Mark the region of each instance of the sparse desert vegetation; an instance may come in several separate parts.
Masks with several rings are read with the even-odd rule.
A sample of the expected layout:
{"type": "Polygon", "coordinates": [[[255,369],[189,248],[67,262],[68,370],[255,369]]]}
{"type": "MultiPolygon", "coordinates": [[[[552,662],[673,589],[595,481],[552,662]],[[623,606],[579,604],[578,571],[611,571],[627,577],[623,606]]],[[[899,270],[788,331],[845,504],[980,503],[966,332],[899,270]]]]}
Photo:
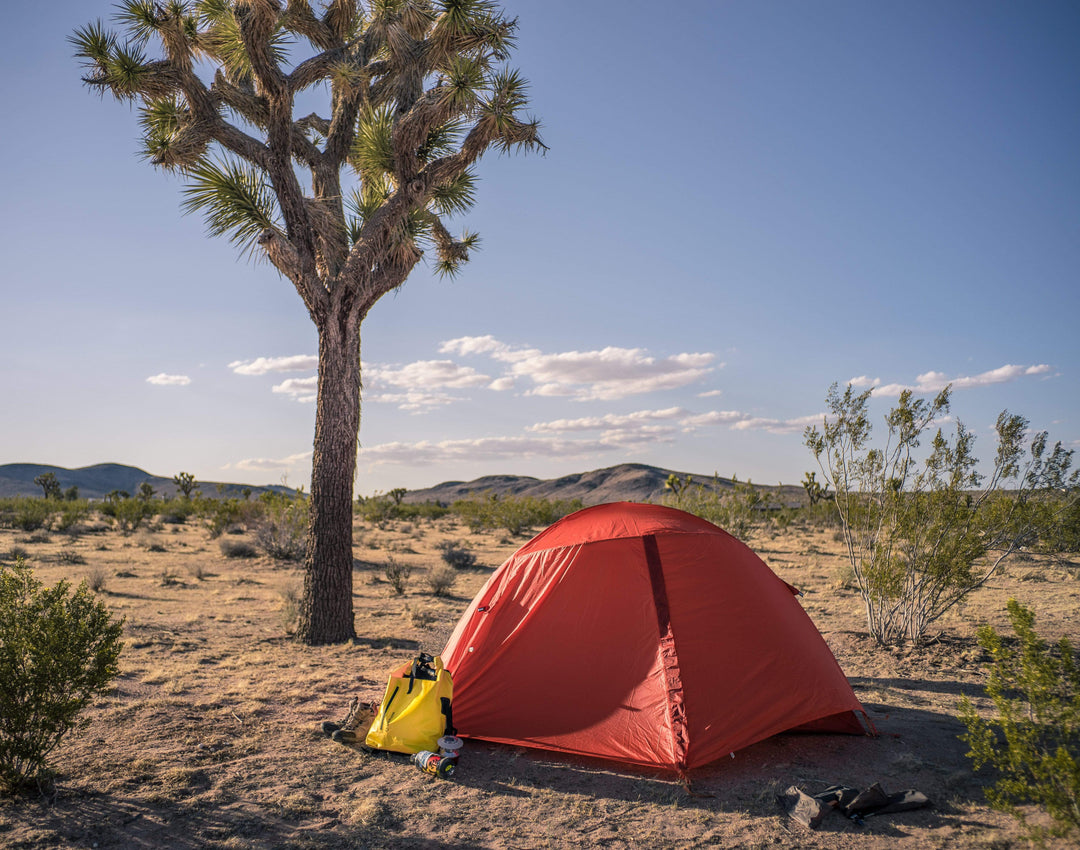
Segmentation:
{"type": "MultiPolygon", "coordinates": [[[[1080,559],[1056,546],[1045,554],[1028,547],[943,618],[925,644],[882,647],[867,635],[861,596],[850,580],[841,540],[823,508],[759,511],[746,539],[780,576],[804,591],[803,605],[823,633],[880,733],[879,738],[783,735],[691,773],[694,796],[675,777],[469,740],[455,781],[437,781],[417,771],[402,757],[370,755],[320,737],[320,721],[340,718],[353,694],[370,703],[380,699],[390,670],[420,650],[439,651],[467,603],[499,563],[529,538],[530,528],[513,537],[505,527],[472,531],[470,518],[445,507],[424,512],[402,503],[409,516],[364,518],[364,504],[357,506],[354,583],[357,641],[339,646],[306,647],[293,640],[302,575],[298,562],[270,557],[257,543],[258,509],[239,521],[244,530],[217,537],[197,499],[184,518],[173,516],[175,504],[157,501],[142,530],[168,545],[154,546],[88,507],[77,536],[57,531],[58,505],[32,534],[19,525],[12,507],[0,499],[2,569],[23,558],[45,585],[94,577],[97,598],[125,625],[116,686],[84,712],[89,725],[64,737],[52,756],[56,782],[46,798],[36,790],[0,799],[0,844],[24,848],[156,846],[244,848],[280,847],[586,847],[806,846],[847,848],[1027,846],[1026,827],[985,801],[995,777],[971,767],[960,705],[963,696],[982,718],[993,718],[994,702],[985,694],[990,657],[976,633],[986,623],[1003,635],[1011,632],[1007,601],[1015,597],[1035,612],[1040,635],[1050,644],[1075,635],[1075,612],[1080,601],[1080,559]],[[864,828],[840,819],[812,834],[780,815],[773,796],[794,783],[814,793],[835,782],[863,788],[876,780],[890,790],[917,788],[932,798],[931,809],[869,819],[864,828]],[[445,554],[463,549],[476,561],[456,570],[445,554]],[[231,544],[252,546],[254,557],[228,557],[231,544]]],[[[1030,823],[1051,825],[1041,808],[1019,803],[1030,823]]]]}

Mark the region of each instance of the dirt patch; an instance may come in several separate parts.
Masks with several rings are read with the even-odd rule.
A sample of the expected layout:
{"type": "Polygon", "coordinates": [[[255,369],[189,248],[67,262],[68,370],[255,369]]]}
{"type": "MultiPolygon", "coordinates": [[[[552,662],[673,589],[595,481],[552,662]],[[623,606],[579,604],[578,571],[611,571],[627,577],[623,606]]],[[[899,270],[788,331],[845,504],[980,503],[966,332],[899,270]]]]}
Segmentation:
{"type": "Polygon", "coordinates": [[[66,741],[52,759],[60,771],[54,794],[0,800],[0,846],[16,848],[203,847],[494,848],[781,846],[836,848],[948,847],[1003,848],[1027,844],[1013,821],[984,805],[984,777],[972,775],[955,714],[962,693],[985,707],[974,626],[985,621],[1006,630],[1005,602],[1011,595],[1035,609],[1039,631],[1050,638],[1074,632],[1080,585],[1076,563],[1020,560],[941,622],[941,633],[926,647],[882,651],[863,636],[861,600],[846,582],[838,543],[829,532],[796,530],[758,536],[749,542],[780,576],[805,591],[804,606],[820,628],[881,735],[876,738],[783,735],[692,772],[693,795],[669,775],[468,741],[455,780],[439,781],[420,773],[402,757],[368,755],[320,736],[319,723],[342,716],[352,695],[377,702],[390,670],[420,649],[439,651],[469,600],[499,563],[527,539],[472,534],[448,518],[426,523],[389,523],[383,530],[357,526],[354,583],[358,640],[349,646],[308,648],[287,636],[288,602],[302,580],[298,569],[261,558],[229,558],[195,521],[127,536],[101,528],[77,535],[36,536],[0,529],[0,555],[24,549],[41,580],[103,578],[102,600],[126,621],[122,673],[113,692],[92,709],[88,727],[66,741]],[[835,782],[863,788],[876,780],[890,791],[917,787],[934,801],[930,809],[869,819],[863,828],[834,816],[813,833],[781,816],[774,796],[793,783],[814,793],[835,782]],[[460,572],[449,596],[433,597],[423,577],[442,564],[436,547],[445,540],[467,540],[481,566],[460,572]],[[382,571],[389,559],[413,567],[404,596],[394,595],[382,571]]]}

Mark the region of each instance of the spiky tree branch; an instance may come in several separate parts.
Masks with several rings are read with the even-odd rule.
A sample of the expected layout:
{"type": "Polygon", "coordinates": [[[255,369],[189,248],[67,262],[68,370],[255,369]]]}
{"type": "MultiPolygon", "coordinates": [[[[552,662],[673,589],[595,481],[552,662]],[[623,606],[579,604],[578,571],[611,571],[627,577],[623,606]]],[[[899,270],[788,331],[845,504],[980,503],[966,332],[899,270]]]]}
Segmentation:
{"type": "MultiPolygon", "coordinates": [[[[140,106],[146,159],[187,179],[183,209],[204,214],[211,235],[226,235],[244,253],[267,260],[294,285],[320,334],[320,372],[312,482],[312,541],[329,528],[325,516],[341,516],[339,531],[351,538],[350,494],[359,420],[359,326],[374,303],[403,283],[429,247],[439,274],[455,274],[478,243],[476,234],[452,235],[444,219],[468,211],[475,198],[474,164],[489,148],[543,150],[538,123],[527,116],[526,83],[518,74],[502,67],[513,45],[517,24],[489,0],[326,0],[317,12],[308,0],[120,0],[115,17],[120,36],[98,22],[76,31],[70,38],[84,64],[87,86],[140,106]],[[329,108],[294,118],[296,97],[329,88],[329,108]],[[324,475],[321,458],[339,458],[351,468],[324,475]],[[325,492],[329,510],[317,506],[325,492]]],[[[338,563],[336,593],[351,580],[351,550],[337,536],[329,550],[313,543],[308,562],[327,556],[338,563]]]]}

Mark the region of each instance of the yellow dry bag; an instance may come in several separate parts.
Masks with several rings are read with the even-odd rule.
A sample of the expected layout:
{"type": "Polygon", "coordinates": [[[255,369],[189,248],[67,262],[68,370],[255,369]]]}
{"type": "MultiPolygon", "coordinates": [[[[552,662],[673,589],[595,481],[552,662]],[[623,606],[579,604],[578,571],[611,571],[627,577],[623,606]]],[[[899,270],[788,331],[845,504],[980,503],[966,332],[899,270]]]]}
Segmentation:
{"type": "Polygon", "coordinates": [[[453,686],[451,676],[444,668],[441,658],[421,653],[417,658],[391,673],[383,700],[364,742],[371,748],[412,754],[425,750],[438,752],[437,740],[441,737],[455,732],[452,722],[451,703],[453,686]]]}

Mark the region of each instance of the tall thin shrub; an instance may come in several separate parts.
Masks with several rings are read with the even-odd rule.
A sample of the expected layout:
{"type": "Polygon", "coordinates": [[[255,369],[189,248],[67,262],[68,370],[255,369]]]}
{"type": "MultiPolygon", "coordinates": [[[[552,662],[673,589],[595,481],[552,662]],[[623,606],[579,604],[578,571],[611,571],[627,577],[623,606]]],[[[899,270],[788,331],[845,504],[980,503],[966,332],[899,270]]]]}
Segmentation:
{"type": "Polygon", "coordinates": [[[1017,641],[1013,646],[987,625],[979,630],[979,642],[991,657],[986,693],[993,703],[995,715],[988,720],[980,717],[967,695],[962,699],[960,715],[968,730],[961,738],[971,746],[968,754],[977,770],[988,766],[997,771],[997,781],[985,791],[991,806],[1011,813],[1029,828],[1035,839],[1072,834],[1080,839],[1080,664],[1068,639],[1062,638],[1053,651],[1034,631],[1034,613],[1013,599],[1008,602],[1008,612],[1017,641]],[[1054,821],[1051,829],[1042,829],[1027,823],[1018,805],[1031,802],[1044,808],[1054,821]]]}

